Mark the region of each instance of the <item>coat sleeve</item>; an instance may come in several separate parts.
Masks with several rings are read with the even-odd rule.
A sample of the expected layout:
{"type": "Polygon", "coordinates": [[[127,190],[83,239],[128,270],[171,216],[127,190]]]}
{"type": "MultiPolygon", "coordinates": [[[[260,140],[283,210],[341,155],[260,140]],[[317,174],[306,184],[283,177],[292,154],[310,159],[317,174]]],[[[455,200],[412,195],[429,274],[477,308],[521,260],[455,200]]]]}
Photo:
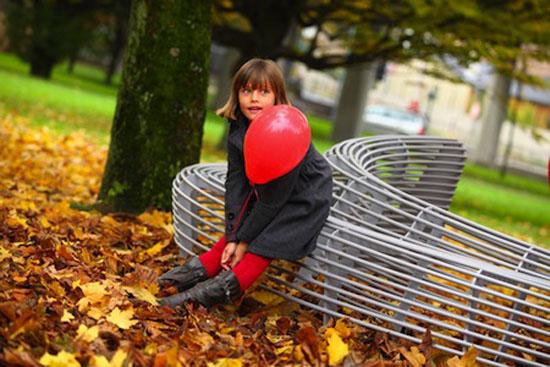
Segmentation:
{"type": "MultiPolygon", "coordinates": [[[[230,139],[228,139],[228,166],[225,184],[225,194],[224,198],[225,204],[225,234],[227,242],[236,241],[236,229],[239,213],[251,189],[248,179],[246,177],[244,169],[244,161],[242,154],[236,146],[231,143],[230,139]]],[[[232,122],[229,135],[231,135],[231,130],[236,129],[235,125],[232,122]]]]}
{"type": "Polygon", "coordinates": [[[266,184],[259,185],[255,185],[254,189],[257,197],[256,202],[251,212],[237,232],[237,240],[248,243],[252,242],[275,217],[287,202],[291,196],[299,177],[301,164],[287,174],[266,184]]]}

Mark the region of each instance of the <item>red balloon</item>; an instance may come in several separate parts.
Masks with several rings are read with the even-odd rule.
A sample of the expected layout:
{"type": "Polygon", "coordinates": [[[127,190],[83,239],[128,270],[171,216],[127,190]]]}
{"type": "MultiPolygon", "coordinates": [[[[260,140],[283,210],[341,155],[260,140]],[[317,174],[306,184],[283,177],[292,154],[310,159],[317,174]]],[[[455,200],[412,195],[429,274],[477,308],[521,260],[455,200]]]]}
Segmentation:
{"type": "Polygon", "coordinates": [[[310,146],[311,136],[310,128],[306,117],[300,110],[288,105],[276,105],[260,112],[251,122],[244,139],[244,158],[246,175],[252,184],[264,184],[284,175],[292,170],[303,160],[310,146]]]}

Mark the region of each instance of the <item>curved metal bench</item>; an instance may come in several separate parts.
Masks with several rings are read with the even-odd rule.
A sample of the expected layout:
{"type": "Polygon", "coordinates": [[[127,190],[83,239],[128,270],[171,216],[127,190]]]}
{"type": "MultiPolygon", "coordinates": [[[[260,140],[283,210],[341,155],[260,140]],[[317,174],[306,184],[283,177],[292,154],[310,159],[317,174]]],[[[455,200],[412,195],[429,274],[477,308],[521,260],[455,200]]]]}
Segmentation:
{"type": "MultiPolygon", "coordinates": [[[[348,318],[361,325],[420,343],[423,333],[430,328],[436,348],[455,354],[462,354],[469,345],[475,344],[481,354],[479,360],[489,365],[500,365],[511,362],[526,365],[541,366],[549,364],[550,337],[549,324],[550,285],[546,277],[519,270],[530,270],[507,261],[500,267],[500,255],[494,258],[470,244],[483,248],[476,240],[450,229],[448,216],[465,227],[469,226],[441,208],[448,207],[462,168],[464,152],[458,143],[427,138],[414,143],[415,149],[429,151],[433,157],[421,164],[407,159],[408,151],[413,157],[411,144],[392,138],[376,138],[376,149],[360,139],[336,145],[327,155],[335,171],[335,200],[332,212],[319,238],[317,250],[301,262],[275,262],[268,273],[270,281],[262,285],[283,297],[331,316],[348,318]],[[450,165],[442,158],[443,146],[455,149],[450,165]],[[455,177],[439,186],[439,180],[446,177],[445,169],[453,170],[455,177]],[[407,194],[405,190],[423,196],[424,201],[407,194]],[[395,189],[387,181],[400,186],[403,191],[395,189]],[[392,166],[385,162],[393,162],[395,169],[380,168],[392,166]],[[385,173],[377,178],[376,171],[385,173]],[[459,245],[461,238],[467,243],[459,245]],[[423,179],[422,172],[429,176],[423,179]]],[[[173,197],[175,241],[187,254],[196,254],[206,249],[222,235],[224,227],[223,198],[226,165],[222,164],[201,164],[185,168],[174,180],[173,197]]],[[[477,232],[491,231],[474,223],[477,232]]]]}
{"type": "Polygon", "coordinates": [[[516,239],[485,227],[447,211],[465,159],[462,147],[455,140],[425,137],[381,136],[379,137],[348,140],[334,146],[325,154],[335,173],[336,199],[332,214],[362,227],[367,227],[385,234],[407,238],[412,242],[423,243],[477,258],[522,273],[545,278],[550,281],[550,251],[516,239]]]}

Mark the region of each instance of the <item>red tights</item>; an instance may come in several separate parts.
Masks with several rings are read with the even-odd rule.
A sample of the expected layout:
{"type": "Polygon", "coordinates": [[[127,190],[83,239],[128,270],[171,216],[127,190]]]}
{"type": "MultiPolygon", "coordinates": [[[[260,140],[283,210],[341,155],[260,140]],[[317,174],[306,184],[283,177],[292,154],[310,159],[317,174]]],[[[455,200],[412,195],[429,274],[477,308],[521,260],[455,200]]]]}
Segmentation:
{"type": "MultiPolygon", "coordinates": [[[[271,260],[267,258],[247,252],[242,259],[232,270],[239,282],[241,289],[243,292],[251,286],[261,275],[270,264],[271,260]]],[[[221,258],[226,242],[224,236],[208,251],[200,255],[199,259],[205,268],[210,278],[214,277],[222,270],[221,263],[221,258]]]]}

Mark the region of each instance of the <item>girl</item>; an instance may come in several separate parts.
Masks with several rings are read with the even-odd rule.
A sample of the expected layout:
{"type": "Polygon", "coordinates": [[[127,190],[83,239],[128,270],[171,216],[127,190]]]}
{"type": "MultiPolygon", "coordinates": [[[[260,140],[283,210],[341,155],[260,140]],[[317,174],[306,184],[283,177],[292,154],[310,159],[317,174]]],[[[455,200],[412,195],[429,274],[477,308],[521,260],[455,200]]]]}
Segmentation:
{"type": "Polygon", "coordinates": [[[332,174],[329,165],[311,144],[303,160],[290,172],[265,184],[255,185],[253,190],[245,174],[243,150],[244,137],[251,121],[263,110],[277,104],[289,104],[282,73],[276,63],[270,60],[254,58],[250,60],[241,67],[234,77],[230,96],[227,102],[217,113],[231,123],[228,138],[228,169],[225,187],[225,235],[209,251],[187,261],[185,265],[174,268],[158,278],[161,284],[174,283],[180,293],[161,299],[161,304],[174,307],[186,302],[195,301],[207,307],[222,303],[229,303],[236,299],[258,279],[273,259],[298,260],[314,250],[318,236],[329,213],[332,196],[332,174]]]}

